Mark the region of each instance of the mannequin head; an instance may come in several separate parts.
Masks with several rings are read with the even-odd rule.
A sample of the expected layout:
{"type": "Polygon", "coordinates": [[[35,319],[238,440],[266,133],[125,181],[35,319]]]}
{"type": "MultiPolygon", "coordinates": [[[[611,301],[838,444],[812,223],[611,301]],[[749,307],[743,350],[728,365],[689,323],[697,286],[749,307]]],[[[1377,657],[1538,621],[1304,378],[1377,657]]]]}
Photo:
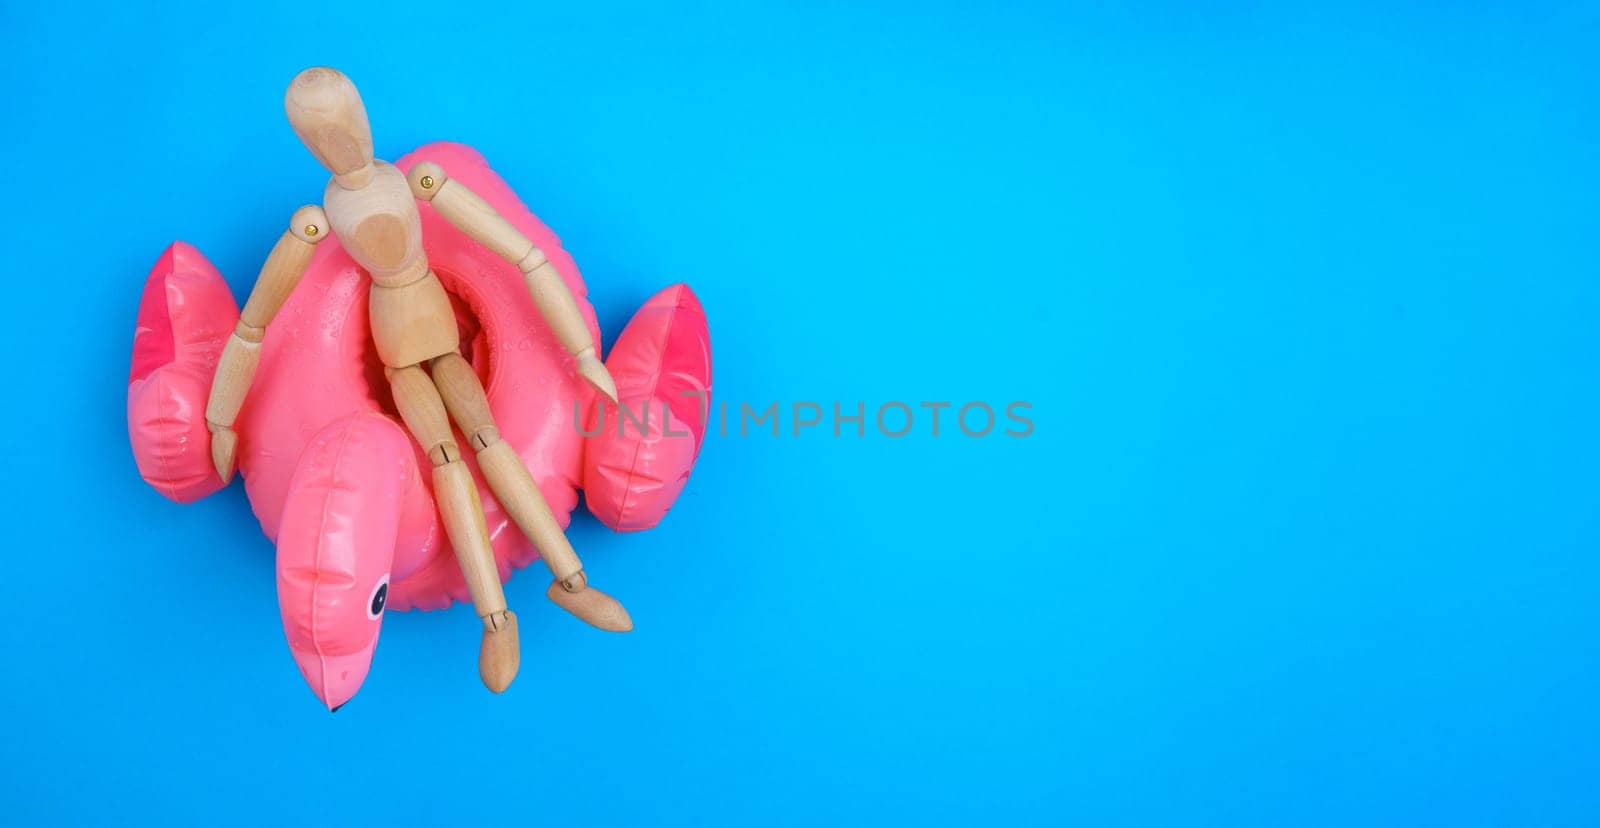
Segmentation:
{"type": "Polygon", "coordinates": [[[373,146],[367,115],[359,94],[352,82],[339,71],[324,67],[313,67],[300,72],[290,84],[285,96],[285,110],[295,132],[320,163],[336,176],[342,176],[362,170],[373,161],[373,146]]]}

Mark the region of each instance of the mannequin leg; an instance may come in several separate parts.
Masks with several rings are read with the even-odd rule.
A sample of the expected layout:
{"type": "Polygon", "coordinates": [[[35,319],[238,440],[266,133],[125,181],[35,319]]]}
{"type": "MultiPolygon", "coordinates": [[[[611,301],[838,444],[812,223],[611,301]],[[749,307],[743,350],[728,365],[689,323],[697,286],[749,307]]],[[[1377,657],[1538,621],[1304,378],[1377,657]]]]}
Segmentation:
{"type": "Polygon", "coordinates": [[[433,380],[451,416],[476,451],[479,465],[493,492],[522,531],[534,543],[555,579],[546,593],[559,606],[598,628],[621,633],[632,628],[631,619],[619,602],[599,590],[589,586],[580,561],[521,458],[500,436],[492,418],[486,395],[475,372],[459,353],[449,353],[431,360],[433,380]]]}
{"type": "Polygon", "coordinates": [[[484,629],[480,649],[480,677],[490,690],[499,694],[513,681],[519,666],[519,642],[515,615],[508,610],[474,481],[454,441],[441,397],[428,375],[419,364],[404,368],[386,370],[398,410],[415,439],[422,445],[433,465],[432,477],[435,500],[484,629]]]}

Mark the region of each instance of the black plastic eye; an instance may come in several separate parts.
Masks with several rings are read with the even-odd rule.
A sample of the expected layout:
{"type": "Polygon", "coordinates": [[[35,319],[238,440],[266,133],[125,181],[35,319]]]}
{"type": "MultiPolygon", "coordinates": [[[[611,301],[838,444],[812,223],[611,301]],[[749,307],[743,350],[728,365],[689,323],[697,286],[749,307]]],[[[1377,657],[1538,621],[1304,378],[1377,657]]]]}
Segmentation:
{"type": "Polygon", "coordinates": [[[388,589],[388,578],[386,575],[376,588],[370,599],[369,610],[369,618],[376,619],[383,610],[386,602],[388,589]]]}

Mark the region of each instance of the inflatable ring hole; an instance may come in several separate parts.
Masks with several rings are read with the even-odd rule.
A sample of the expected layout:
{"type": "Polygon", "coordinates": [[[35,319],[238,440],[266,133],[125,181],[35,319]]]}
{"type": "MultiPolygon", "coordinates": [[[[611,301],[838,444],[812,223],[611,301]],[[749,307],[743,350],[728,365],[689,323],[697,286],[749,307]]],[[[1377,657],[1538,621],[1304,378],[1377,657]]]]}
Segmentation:
{"type": "Polygon", "coordinates": [[[481,383],[488,387],[489,349],[487,334],[479,318],[470,305],[456,293],[449,292],[460,334],[460,351],[478,375],[481,383]]]}
{"type": "Polygon", "coordinates": [[[362,372],[361,377],[365,384],[369,395],[383,412],[399,421],[399,413],[394,403],[391,389],[385,373],[385,367],[377,352],[376,346],[370,335],[364,332],[362,343],[362,372]]]}
{"type": "Polygon", "coordinates": [[[468,298],[476,295],[470,283],[461,279],[454,270],[434,263],[433,269],[450,298],[460,334],[459,350],[478,375],[481,382],[487,390],[489,383],[491,344],[489,326],[484,323],[484,317],[468,298]],[[466,288],[465,292],[456,290],[458,285],[466,288]]]}
{"type": "MultiPolygon", "coordinates": [[[[490,350],[487,333],[478,315],[467,301],[448,288],[455,280],[436,269],[451,301],[460,334],[460,351],[487,388],[490,350]]],[[[362,377],[371,398],[384,413],[400,419],[385,372],[385,367],[370,336],[364,336],[362,348],[362,377]]]]}

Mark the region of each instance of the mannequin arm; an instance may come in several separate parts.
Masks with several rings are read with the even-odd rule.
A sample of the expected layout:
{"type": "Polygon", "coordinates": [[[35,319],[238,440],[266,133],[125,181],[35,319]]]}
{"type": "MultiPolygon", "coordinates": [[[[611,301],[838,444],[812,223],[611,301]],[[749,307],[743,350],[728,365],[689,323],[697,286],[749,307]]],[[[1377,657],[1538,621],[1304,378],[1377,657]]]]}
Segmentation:
{"type": "Polygon", "coordinates": [[[328,220],[319,206],[307,205],[293,213],[290,224],[270,253],[242,312],[237,326],[224,347],[215,372],[206,410],[207,427],[211,434],[211,451],[214,464],[224,483],[231,479],[236,463],[237,436],[232,427],[247,395],[259,361],[260,347],[267,327],[302,277],[316,244],[328,235],[328,220]]]}
{"type": "Polygon", "coordinates": [[[551,327],[564,349],[576,360],[578,374],[615,403],[616,392],[613,380],[598,356],[595,343],[571,292],[562,278],[540,249],[477,194],[458,181],[449,179],[438,163],[424,162],[415,166],[407,177],[415,198],[431,203],[435,210],[452,225],[505,260],[518,267],[541,315],[551,327]]]}

